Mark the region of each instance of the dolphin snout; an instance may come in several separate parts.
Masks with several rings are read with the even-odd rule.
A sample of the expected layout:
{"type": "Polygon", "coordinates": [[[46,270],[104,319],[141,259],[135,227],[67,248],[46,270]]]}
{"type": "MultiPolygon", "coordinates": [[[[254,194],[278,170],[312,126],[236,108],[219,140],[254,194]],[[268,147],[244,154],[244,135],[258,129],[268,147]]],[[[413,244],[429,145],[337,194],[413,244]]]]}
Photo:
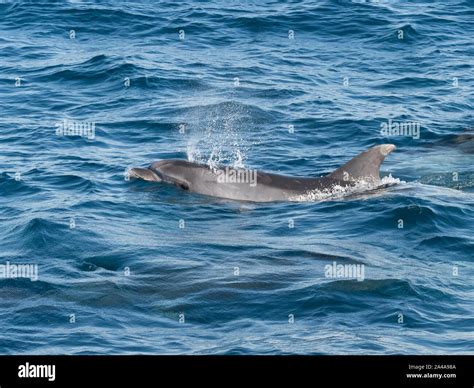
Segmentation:
{"type": "Polygon", "coordinates": [[[155,172],[150,169],[146,168],[131,168],[128,173],[130,178],[133,179],[142,179],[148,181],[159,182],[162,180],[155,172]]]}

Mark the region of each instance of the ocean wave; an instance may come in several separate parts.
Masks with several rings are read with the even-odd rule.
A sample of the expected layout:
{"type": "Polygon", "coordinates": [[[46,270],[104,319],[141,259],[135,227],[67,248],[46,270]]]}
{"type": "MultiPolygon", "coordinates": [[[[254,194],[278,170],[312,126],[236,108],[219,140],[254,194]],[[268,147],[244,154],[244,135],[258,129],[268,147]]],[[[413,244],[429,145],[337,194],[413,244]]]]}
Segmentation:
{"type": "Polygon", "coordinates": [[[0,107],[0,220],[1,262],[39,264],[39,279],[0,279],[0,323],[11,334],[0,343],[0,352],[7,354],[58,353],[87,354],[159,353],[318,354],[469,353],[472,328],[472,222],[474,206],[472,164],[472,123],[472,76],[471,2],[435,3],[306,0],[298,3],[168,3],[58,2],[0,3],[0,107]],[[383,164],[381,186],[365,185],[311,193],[288,203],[244,204],[189,193],[167,185],[125,180],[125,170],[161,159],[186,158],[206,163],[254,167],[260,170],[294,176],[319,176],[337,168],[359,152],[381,142],[397,144],[397,149],[383,164]],[[95,123],[95,138],[55,134],[55,124],[65,119],[95,123]],[[389,120],[420,122],[421,137],[381,135],[380,124],[389,120]],[[325,266],[334,264],[365,266],[365,280],[326,277],[325,266]],[[68,323],[72,312],[78,316],[75,325],[68,323]]]}

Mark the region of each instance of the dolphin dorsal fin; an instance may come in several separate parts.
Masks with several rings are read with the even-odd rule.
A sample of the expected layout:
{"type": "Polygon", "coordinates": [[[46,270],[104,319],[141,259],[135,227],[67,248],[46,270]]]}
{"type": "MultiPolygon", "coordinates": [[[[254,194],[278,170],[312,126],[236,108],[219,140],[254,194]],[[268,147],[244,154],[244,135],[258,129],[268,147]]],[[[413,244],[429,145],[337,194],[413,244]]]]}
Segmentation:
{"type": "Polygon", "coordinates": [[[396,148],[394,144],[385,144],[381,145],[375,146],[361,153],[352,159],[344,165],[328,175],[329,178],[337,180],[352,181],[359,179],[364,179],[376,182],[380,181],[380,174],[379,169],[386,156],[396,148]]]}

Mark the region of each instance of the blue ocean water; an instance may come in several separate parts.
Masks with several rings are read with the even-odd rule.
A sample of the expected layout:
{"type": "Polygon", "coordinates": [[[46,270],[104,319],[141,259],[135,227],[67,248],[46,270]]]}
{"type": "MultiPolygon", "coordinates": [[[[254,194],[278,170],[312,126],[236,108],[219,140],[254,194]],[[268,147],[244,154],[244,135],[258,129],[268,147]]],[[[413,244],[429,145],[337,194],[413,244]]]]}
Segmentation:
{"type": "Polygon", "coordinates": [[[379,1],[157,2],[0,2],[0,265],[33,264],[38,270],[38,280],[4,275],[0,280],[0,354],[120,354],[127,353],[178,354],[409,354],[474,353],[473,255],[474,175],[473,105],[474,7],[473,1],[379,1]],[[318,176],[329,172],[372,145],[394,143],[398,149],[386,159],[381,171],[401,183],[375,192],[318,201],[260,204],[225,201],[185,192],[174,187],[126,179],[126,169],[169,157],[231,164],[291,175],[318,176]],[[363,264],[365,279],[327,278],[327,265],[363,264]],[[390,122],[419,124],[420,133],[381,133],[383,125],[390,122]],[[84,130],[74,137],[57,131],[66,122],[84,130]]]}

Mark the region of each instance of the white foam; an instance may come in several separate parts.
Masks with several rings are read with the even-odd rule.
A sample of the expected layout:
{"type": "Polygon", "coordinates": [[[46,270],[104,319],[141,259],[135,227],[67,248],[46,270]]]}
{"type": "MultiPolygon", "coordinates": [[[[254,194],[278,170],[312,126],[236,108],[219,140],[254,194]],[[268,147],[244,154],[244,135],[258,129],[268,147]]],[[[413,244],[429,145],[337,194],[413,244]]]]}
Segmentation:
{"type": "Polygon", "coordinates": [[[329,188],[321,190],[311,190],[304,194],[295,196],[290,198],[290,201],[303,202],[312,202],[337,199],[351,195],[365,192],[366,191],[376,189],[380,187],[390,186],[402,183],[401,179],[393,178],[391,174],[388,176],[383,177],[380,181],[376,183],[362,179],[355,182],[354,185],[348,186],[335,185],[329,188]]]}

